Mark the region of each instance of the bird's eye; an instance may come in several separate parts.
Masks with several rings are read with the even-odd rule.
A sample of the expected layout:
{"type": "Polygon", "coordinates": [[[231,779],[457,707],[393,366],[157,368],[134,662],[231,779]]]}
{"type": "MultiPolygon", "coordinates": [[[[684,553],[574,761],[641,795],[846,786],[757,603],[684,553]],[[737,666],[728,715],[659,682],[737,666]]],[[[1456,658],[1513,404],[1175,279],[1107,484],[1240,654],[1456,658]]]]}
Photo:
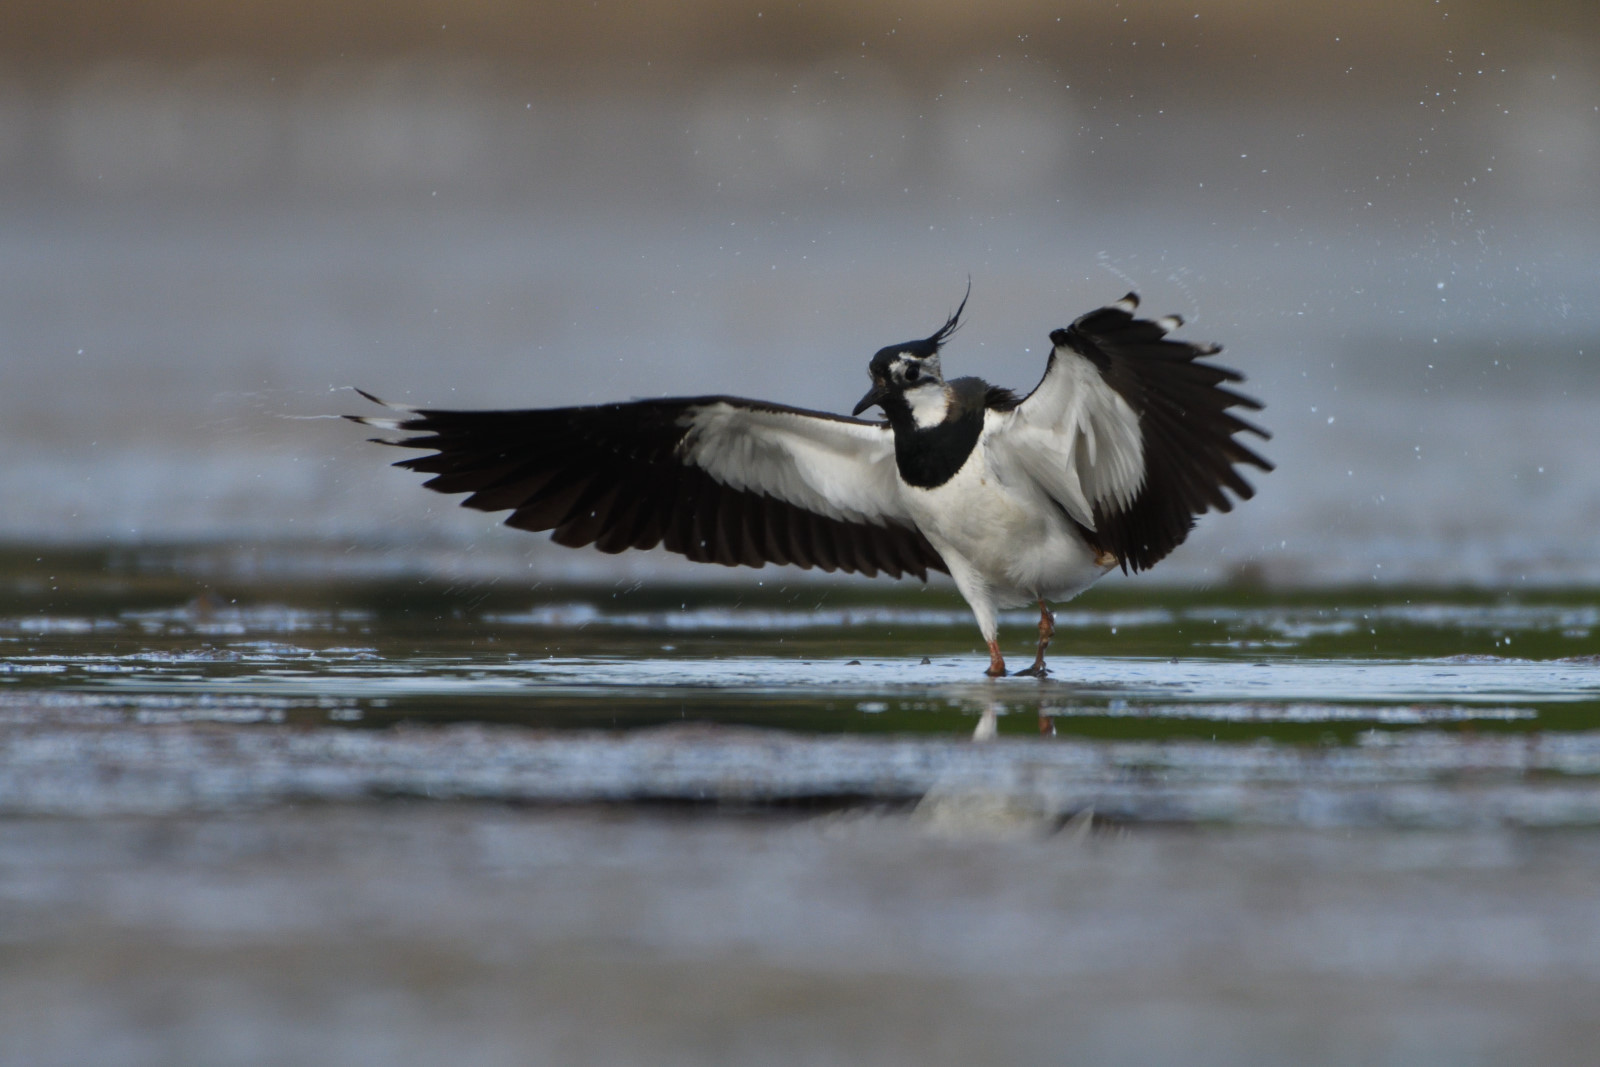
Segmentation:
{"type": "Polygon", "coordinates": [[[905,372],[905,380],[908,382],[915,382],[919,379],[920,373],[918,366],[914,364],[909,364],[905,372]]]}

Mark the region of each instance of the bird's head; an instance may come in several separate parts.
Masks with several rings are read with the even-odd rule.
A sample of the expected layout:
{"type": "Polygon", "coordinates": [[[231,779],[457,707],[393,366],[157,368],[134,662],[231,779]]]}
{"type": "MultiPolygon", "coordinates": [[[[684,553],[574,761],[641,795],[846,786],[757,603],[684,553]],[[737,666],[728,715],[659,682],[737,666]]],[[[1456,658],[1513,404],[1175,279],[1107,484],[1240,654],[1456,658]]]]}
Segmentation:
{"type": "Polygon", "coordinates": [[[945,385],[940,364],[940,348],[960,325],[960,316],[968,299],[965,295],[962,302],[935,333],[928,337],[882,348],[873,357],[869,364],[872,387],[855,407],[852,414],[859,415],[871,407],[897,403],[914,408],[918,394],[928,392],[944,396],[945,385]]]}

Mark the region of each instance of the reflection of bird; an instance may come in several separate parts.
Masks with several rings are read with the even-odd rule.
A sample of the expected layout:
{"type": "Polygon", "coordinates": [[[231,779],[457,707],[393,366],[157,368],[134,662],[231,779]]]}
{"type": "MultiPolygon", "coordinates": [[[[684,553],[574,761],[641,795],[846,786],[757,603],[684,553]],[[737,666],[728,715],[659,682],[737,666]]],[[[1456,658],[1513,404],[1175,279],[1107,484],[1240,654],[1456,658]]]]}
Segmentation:
{"type": "Polygon", "coordinates": [[[989,675],[1006,673],[997,641],[997,609],[1037,602],[1041,611],[1037,657],[1025,674],[1041,675],[1054,620],[1045,602],[1074,597],[1111,569],[1146,570],[1184,540],[1199,514],[1254,494],[1235,466],[1273,467],[1233,436],[1244,431],[1268,435],[1228,410],[1261,405],[1222,386],[1242,376],[1203,360],[1221,349],[1167,339],[1181,319],[1136,319],[1137,297],[1133,293],[1050,334],[1054,346],[1042,381],[1025,399],[973,377],[944,379],[939,352],[958,325],[963,305],[930,337],[883,348],[869,362],[872,385],[853,413],[881,407],[887,424],[721,395],[553,409],[485,411],[401,409],[398,418],[350,418],[405,435],[389,443],[432,451],[395,465],[435,475],[426,486],[442,493],[471,493],[463,505],[487,511],[509,510],[511,527],[552,532],[554,542],[615,552],[659,545],[697,561],[760,567],[767,562],[898,576],[946,570],[970,605],[990,651],[989,675]]]}

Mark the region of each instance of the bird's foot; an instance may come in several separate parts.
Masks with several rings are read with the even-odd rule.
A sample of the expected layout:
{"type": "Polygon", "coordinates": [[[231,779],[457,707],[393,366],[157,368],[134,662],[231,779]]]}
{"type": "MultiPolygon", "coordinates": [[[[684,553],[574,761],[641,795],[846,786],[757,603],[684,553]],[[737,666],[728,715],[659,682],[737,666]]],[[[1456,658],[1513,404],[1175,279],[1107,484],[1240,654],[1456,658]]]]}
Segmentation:
{"type": "Polygon", "coordinates": [[[1008,675],[997,641],[991,641],[987,643],[990,656],[990,664],[985,673],[990,677],[1002,677],[1008,675]]]}
{"type": "Polygon", "coordinates": [[[1045,666],[1045,654],[1055,633],[1054,616],[1042,597],[1038,602],[1040,610],[1040,619],[1038,627],[1039,638],[1035,659],[1031,667],[1018,671],[1018,675],[1025,675],[1043,679],[1049,674],[1045,666]]]}

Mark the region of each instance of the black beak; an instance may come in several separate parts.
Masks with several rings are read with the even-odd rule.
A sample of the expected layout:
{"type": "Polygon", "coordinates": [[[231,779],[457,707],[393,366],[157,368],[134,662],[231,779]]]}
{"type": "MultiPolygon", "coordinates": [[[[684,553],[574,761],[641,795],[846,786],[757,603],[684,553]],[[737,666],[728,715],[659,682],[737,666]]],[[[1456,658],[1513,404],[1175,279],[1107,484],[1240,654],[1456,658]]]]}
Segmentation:
{"type": "Polygon", "coordinates": [[[852,416],[858,416],[871,407],[881,404],[890,391],[886,387],[875,383],[872,389],[865,394],[852,411],[852,416]]]}

